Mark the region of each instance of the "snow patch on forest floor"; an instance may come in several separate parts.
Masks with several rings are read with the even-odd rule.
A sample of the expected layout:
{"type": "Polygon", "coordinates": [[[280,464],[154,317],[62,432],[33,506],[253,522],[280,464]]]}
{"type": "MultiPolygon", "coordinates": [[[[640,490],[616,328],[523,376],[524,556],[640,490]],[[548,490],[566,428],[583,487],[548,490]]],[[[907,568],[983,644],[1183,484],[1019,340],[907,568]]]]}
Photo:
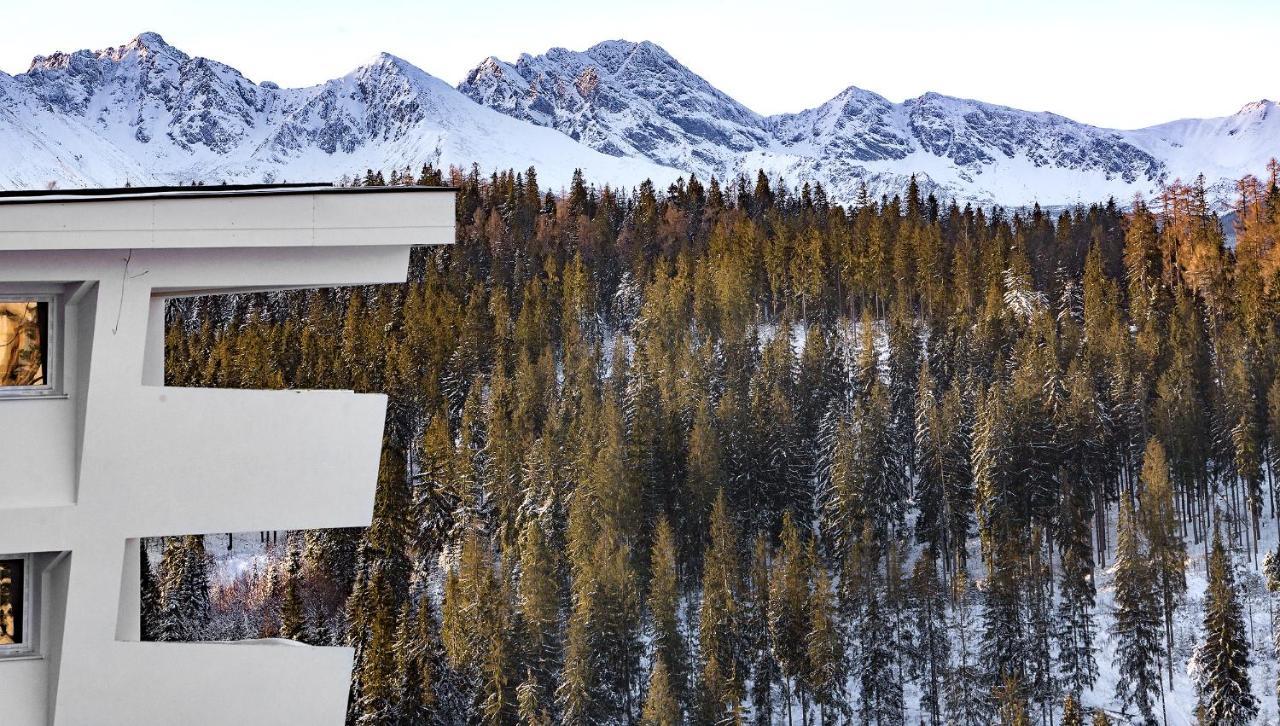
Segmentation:
{"type": "MultiPolygon", "coordinates": [[[[1280,711],[1275,693],[1277,659],[1271,642],[1272,620],[1279,615],[1271,595],[1265,590],[1261,568],[1262,556],[1276,548],[1278,536],[1276,519],[1262,519],[1256,559],[1239,550],[1233,553],[1252,664],[1250,674],[1260,710],[1256,723],[1266,725],[1280,724],[1280,711]]],[[[1189,661],[1202,636],[1203,598],[1207,586],[1204,544],[1187,537],[1187,592],[1175,614],[1174,674],[1172,689],[1164,678],[1164,713],[1157,712],[1158,721],[1169,726],[1195,726],[1196,689],[1187,670],[1189,661]]],[[[1116,519],[1114,509],[1109,518],[1109,548],[1104,563],[1095,569],[1097,595],[1095,644],[1100,676],[1094,687],[1082,694],[1082,705],[1087,709],[1102,708],[1118,723],[1126,723],[1115,695],[1117,676],[1114,643],[1108,632],[1114,619],[1114,584],[1111,569],[1114,553],[1116,519]]],[[[261,532],[231,534],[229,547],[227,534],[205,535],[205,546],[212,563],[210,571],[210,587],[228,584],[252,571],[263,572],[278,562],[285,552],[285,533],[281,532],[270,542],[263,542],[261,532]]],[[[908,687],[908,724],[919,720],[916,688],[908,687]]],[[[150,541],[152,561],[158,563],[161,552],[160,539],[150,541]]],[[[971,542],[971,563],[980,563],[976,539],[971,542]]],[[[970,566],[976,583],[983,579],[979,566],[970,566]]],[[[856,681],[850,684],[850,700],[856,704],[856,681]]],[[[795,704],[795,718],[799,720],[799,705],[795,704]]]]}

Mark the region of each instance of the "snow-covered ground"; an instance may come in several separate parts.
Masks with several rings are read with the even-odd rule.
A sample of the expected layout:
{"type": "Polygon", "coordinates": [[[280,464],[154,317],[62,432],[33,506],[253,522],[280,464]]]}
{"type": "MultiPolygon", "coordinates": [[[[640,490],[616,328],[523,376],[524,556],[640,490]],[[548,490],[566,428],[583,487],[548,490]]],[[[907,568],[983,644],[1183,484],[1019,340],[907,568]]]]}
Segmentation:
{"type": "MultiPolygon", "coordinates": [[[[1264,518],[1260,533],[1257,558],[1250,558],[1242,550],[1233,553],[1252,662],[1250,671],[1253,693],[1258,699],[1260,710],[1256,724],[1279,724],[1276,690],[1277,661],[1271,638],[1274,603],[1264,587],[1261,569],[1263,556],[1277,546],[1277,520],[1264,518]]],[[[1193,713],[1196,703],[1195,686],[1188,673],[1188,663],[1196,646],[1202,638],[1203,602],[1207,586],[1204,542],[1196,543],[1187,538],[1187,592],[1175,614],[1174,676],[1172,688],[1164,681],[1165,715],[1170,726],[1193,726],[1197,723],[1193,713]]],[[[1113,620],[1114,604],[1113,576],[1108,567],[1096,572],[1098,593],[1098,637],[1096,642],[1100,676],[1098,683],[1081,698],[1085,706],[1104,708],[1118,716],[1119,706],[1114,697],[1117,675],[1114,665],[1114,645],[1107,632],[1113,620]]],[[[1115,513],[1112,509],[1110,543],[1114,544],[1115,513]]],[[[1114,553],[1108,552],[1108,565],[1114,553]]]]}
{"type": "MultiPolygon", "coordinates": [[[[279,562],[286,552],[286,531],[266,533],[255,532],[226,534],[209,534],[204,537],[204,545],[210,560],[209,579],[211,587],[219,587],[230,583],[252,571],[266,572],[271,565],[279,562]],[[269,542],[263,540],[262,534],[274,535],[269,542]]],[[[153,565],[158,567],[163,553],[163,538],[147,539],[148,555],[153,565]]]]}

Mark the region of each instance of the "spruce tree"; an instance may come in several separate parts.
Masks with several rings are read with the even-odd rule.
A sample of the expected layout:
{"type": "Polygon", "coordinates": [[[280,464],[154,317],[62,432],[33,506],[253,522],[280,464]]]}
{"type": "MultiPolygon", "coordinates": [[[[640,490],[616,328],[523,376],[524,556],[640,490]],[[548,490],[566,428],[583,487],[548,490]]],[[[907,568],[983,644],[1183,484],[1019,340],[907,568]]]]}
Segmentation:
{"type": "Polygon", "coordinates": [[[742,679],[745,675],[741,626],[742,618],[740,597],[742,590],[741,572],[738,556],[738,538],[723,491],[717,494],[711,514],[709,540],[705,553],[702,587],[702,600],[699,612],[699,643],[701,662],[701,719],[716,723],[735,710],[742,697],[742,679]]]}
{"type": "Polygon", "coordinates": [[[1194,656],[1197,691],[1196,715],[1200,722],[1232,726],[1250,724],[1260,708],[1252,691],[1248,670],[1250,665],[1249,646],[1231,562],[1223,544],[1219,528],[1215,525],[1208,567],[1208,586],[1205,599],[1204,638],[1194,656]]]}
{"type": "Polygon", "coordinates": [[[543,693],[550,693],[554,688],[555,674],[560,662],[560,640],[561,574],[556,551],[548,545],[541,522],[533,519],[526,524],[520,540],[520,574],[516,594],[516,607],[523,632],[523,642],[529,669],[543,693]]]}
{"type": "Polygon", "coordinates": [[[1159,662],[1161,655],[1161,630],[1158,597],[1148,550],[1144,548],[1132,502],[1126,497],[1121,499],[1115,558],[1113,566],[1115,613],[1110,633],[1115,642],[1116,666],[1118,676],[1115,695],[1126,711],[1134,707],[1144,724],[1156,724],[1152,698],[1161,692],[1161,683],[1159,662]]]}
{"type": "Polygon", "coordinates": [[[1142,528],[1149,547],[1149,558],[1160,600],[1160,608],[1163,616],[1165,643],[1165,655],[1170,683],[1173,677],[1173,615],[1179,599],[1186,591],[1185,566],[1186,550],[1179,526],[1164,448],[1154,436],[1148,443],[1144,455],[1141,473],[1142,493],[1140,499],[1142,514],[1142,528]]]}
{"type": "Polygon", "coordinates": [[[523,726],[550,726],[553,722],[550,712],[541,699],[543,691],[542,687],[532,669],[528,669],[524,681],[516,688],[517,710],[517,716],[519,723],[523,726]]]}
{"type": "Polygon", "coordinates": [[[678,726],[681,722],[681,709],[680,704],[674,693],[668,676],[667,667],[663,660],[657,659],[654,663],[650,676],[646,697],[640,721],[645,726],[678,726]]]}
{"type": "Polygon", "coordinates": [[[954,656],[947,674],[946,687],[946,707],[947,721],[962,726],[984,726],[989,723],[987,690],[984,685],[979,652],[979,636],[974,591],[963,571],[958,573],[953,582],[949,623],[949,630],[954,636],[954,656]]]}
{"type": "Polygon", "coordinates": [[[819,564],[814,569],[813,582],[808,609],[810,622],[806,640],[807,656],[806,678],[823,723],[837,723],[846,710],[844,702],[845,648],[839,622],[835,592],[825,567],[819,564]]]}
{"type": "Polygon", "coordinates": [[[429,597],[423,596],[412,610],[407,604],[402,612],[394,644],[396,681],[395,692],[399,700],[398,713],[401,725],[408,726],[428,722],[433,715],[443,716],[447,711],[438,694],[444,676],[441,647],[429,597]]]}
{"type": "Polygon", "coordinates": [[[744,645],[751,676],[751,707],[753,722],[759,726],[770,726],[774,721],[774,688],[779,678],[778,667],[772,651],[769,628],[770,549],[767,533],[759,533],[755,539],[745,584],[747,592],[743,614],[744,645]]]}
{"type": "Polygon", "coordinates": [[[1093,576],[1092,550],[1090,546],[1090,531],[1076,497],[1066,496],[1062,507],[1061,524],[1060,596],[1057,617],[1058,669],[1067,692],[1077,698],[1082,691],[1092,687],[1099,675],[1094,644],[1096,625],[1093,613],[1096,593],[1093,576]]]}
{"type": "Polygon", "coordinates": [[[190,535],[171,539],[165,549],[163,564],[164,580],[162,590],[163,603],[160,619],[159,640],[172,641],[192,641],[204,638],[204,629],[210,618],[208,559],[201,535],[190,535]]]}
{"type": "MultiPolygon", "coordinates": [[[[1271,599],[1270,607],[1274,609],[1274,603],[1277,593],[1280,593],[1280,557],[1274,549],[1264,556],[1263,565],[1263,571],[1265,586],[1271,599]]],[[[1272,629],[1271,636],[1273,653],[1280,656],[1280,621],[1273,617],[1271,625],[1272,629]]],[[[1277,682],[1273,685],[1278,704],[1280,704],[1280,675],[1277,675],[1277,682]]]]}
{"type": "Polygon", "coordinates": [[[810,625],[807,610],[810,597],[810,566],[805,548],[793,518],[789,511],[783,518],[780,547],[774,561],[770,581],[769,604],[769,630],[774,657],[779,665],[785,700],[784,709],[790,713],[793,698],[798,700],[802,713],[807,714],[808,702],[804,678],[807,667],[806,635],[810,625]]]}
{"type": "Polygon", "coordinates": [[[152,569],[146,539],[139,542],[140,562],[140,632],[142,641],[154,641],[160,639],[162,610],[163,602],[158,582],[152,569]]]}
{"type": "Polygon", "coordinates": [[[1069,693],[1064,700],[1061,726],[1084,726],[1084,718],[1078,699],[1073,695],[1069,693]]]}
{"type": "Polygon", "coordinates": [[[648,601],[653,649],[652,661],[663,666],[664,686],[677,705],[683,702],[686,676],[686,648],[679,620],[680,598],[674,532],[665,517],[659,521],[655,534],[655,541],[651,551],[650,572],[651,576],[648,601]]]}
{"type": "Polygon", "coordinates": [[[306,641],[309,635],[306,631],[306,620],[302,600],[302,581],[301,553],[297,547],[289,547],[287,577],[283,597],[281,601],[281,638],[306,641]]]}
{"type": "Polygon", "coordinates": [[[908,594],[908,604],[912,638],[909,643],[910,653],[909,661],[911,673],[918,684],[920,695],[919,709],[932,726],[939,726],[947,719],[943,707],[943,698],[946,688],[946,673],[950,659],[950,634],[946,621],[946,591],[938,575],[936,562],[931,548],[926,548],[917,560],[912,573],[908,594]]]}

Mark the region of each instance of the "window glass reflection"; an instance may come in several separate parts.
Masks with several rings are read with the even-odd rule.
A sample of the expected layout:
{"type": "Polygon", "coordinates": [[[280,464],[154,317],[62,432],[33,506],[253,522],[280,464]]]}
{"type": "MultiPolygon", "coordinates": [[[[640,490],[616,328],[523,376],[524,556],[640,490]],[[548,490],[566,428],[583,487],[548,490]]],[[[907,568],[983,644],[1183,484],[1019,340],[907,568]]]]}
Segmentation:
{"type": "Polygon", "coordinates": [[[0,561],[0,646],[22,644],[24,640],[23,626],[24,590],[24,559],[5,559],[0,561]]]}
{"type": "Polygon", "coordinates": [[[22,387],[46,385],[48,330],[48,303],[34,300],[0,300],[0,387],[22,387]]]}

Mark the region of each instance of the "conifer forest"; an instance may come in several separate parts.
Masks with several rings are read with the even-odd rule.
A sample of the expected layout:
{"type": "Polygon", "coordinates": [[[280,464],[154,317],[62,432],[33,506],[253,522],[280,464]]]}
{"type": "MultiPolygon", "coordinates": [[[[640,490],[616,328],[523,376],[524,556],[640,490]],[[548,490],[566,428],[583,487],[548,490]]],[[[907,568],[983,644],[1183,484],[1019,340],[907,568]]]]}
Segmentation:
{"type": "Polygon", "coordinates": [[[1209,206],[1203,183],[1171,183],[1159,197],[1053,210],[974,208],[922,195],[914,183],[897,195],[835,205],[821,187],[759,176],[610,190],[583,178],[542,180],[533,169],[484,175],[477,168],[363,173],[354,183],[458,186],[456,245],[414,249],[407,284],[178,300],[169,304],[166,371],[169,386],[334,388],[387,393],[389,402],[374,521],[369,529],[169,537],[143,547],[143,637],[159,641],[274,637],[355,648],[348,721],[352,725],[517,724],[1045,725],[1277,723],[1280,571],[1276,482],[1280,447],[1280,164],[1265,178],[1240,180],[1235,208],[1222,217],[1209,206]]]}

